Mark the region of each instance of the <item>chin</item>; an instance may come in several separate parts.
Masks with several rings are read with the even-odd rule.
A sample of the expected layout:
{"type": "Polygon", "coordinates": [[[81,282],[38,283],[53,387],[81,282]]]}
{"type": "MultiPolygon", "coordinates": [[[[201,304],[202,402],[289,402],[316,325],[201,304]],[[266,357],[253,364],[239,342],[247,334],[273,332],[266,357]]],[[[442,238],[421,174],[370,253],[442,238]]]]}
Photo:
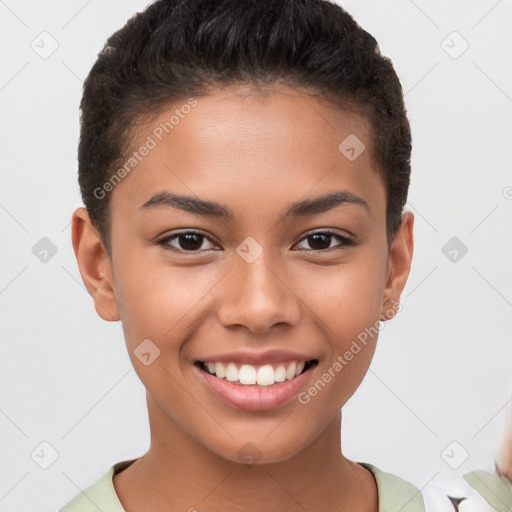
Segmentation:
{"type": "Polygon", "coordinates": [[[251,436],[238,436],[231,438],[224,443],[213,442],[208,448],[217,455],[232,462],[243,464],[247,466],[255,466],[282,462],[293,458],[309,444],[304,439],[300,440],[289,437],[285,439],[277,435],[259,432],[251,436]]]}

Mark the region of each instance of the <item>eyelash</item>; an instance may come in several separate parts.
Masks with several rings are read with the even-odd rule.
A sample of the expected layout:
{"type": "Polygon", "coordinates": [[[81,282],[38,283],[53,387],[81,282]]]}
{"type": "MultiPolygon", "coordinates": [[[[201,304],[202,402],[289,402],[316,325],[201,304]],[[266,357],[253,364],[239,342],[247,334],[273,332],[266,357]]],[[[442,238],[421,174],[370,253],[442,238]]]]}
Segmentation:
{"type": "MultiPolygon", "coordinates": [[[[355,246],[355,241],[349,238],[330,230],[323,230],[314,232],[307,235],[300,240],[299,243],[315,235],[328,235],[336,238],[341,242],[340,247],[329,247],[325,249],[300,249],[304,251],[322,253],[335,249],[342,250],[348,247],[355,246]]],[[[184,231],[165,237],[156,243],[168,250],[174,251],[180,253],[192,254],[202,252],[199,250],[195,250],[195,251],[180,249],[170,246],[169,241],[188,234],[195,234],[208,240],[213,244],[215,243],[209,236],[197,231],[192,230],[190,231],[184,231]]]]}

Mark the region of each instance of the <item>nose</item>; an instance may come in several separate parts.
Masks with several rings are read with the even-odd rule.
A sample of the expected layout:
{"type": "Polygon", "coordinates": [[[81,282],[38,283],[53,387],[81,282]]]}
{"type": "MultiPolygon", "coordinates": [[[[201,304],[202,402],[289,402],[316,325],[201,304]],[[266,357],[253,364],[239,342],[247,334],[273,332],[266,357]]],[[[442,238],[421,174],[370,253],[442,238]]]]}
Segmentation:
{"type": "Polygon", "coordinates": [[[255,260],[250,263],[236,255],[234,259],[233,267],[223,281],[223,291],[218,311],[219,322],[226,327],[244,326],[253,333],[262,334],[278,324],[292,326],[298,323],[301,313],[301,301],[283,264],[279,265],[276,258],[270,258],[270,251],[266,250],[255,260]]]}

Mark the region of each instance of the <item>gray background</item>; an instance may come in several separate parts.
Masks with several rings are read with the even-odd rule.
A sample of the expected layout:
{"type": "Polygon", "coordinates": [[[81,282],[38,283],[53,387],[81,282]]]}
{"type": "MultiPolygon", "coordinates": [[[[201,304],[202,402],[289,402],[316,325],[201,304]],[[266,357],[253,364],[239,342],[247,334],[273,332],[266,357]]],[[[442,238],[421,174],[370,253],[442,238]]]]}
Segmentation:
{"type": "MultiPolygon", "coordinates": [[[[403,311],[381,331],[376,355],[364,382],[344,409],[343,444],[347,457],[372,463],[423,487],[477,468],[493,471],[493,460],[510,406],[512,346],[512,174],[510,164],[512,105],[512,1],[349,0],[340,2],[362,26],[376,37],[384,54],[391,57],[403,86],[413,132],[412,184],[407,209],[415,213],[415,253],[410,277],[402,298],[403,311]],[[449,251],[458,250],[457,262],[449,251]],[[462,257],[462,243],[469,250],[462,257]]],[[[0,366],[0,432],[3,448],[0,469],[0,511],[55,510],[99,477],[115,462],[142,455],[150,446],[144,390],[128,359],[120,324],[103,322],[95,313],[91,299],[82,284],[70,242],[70,213],[81,204],[77,182],[78,109],[82,83],[106,38],[148,2],[135,0],[110,2],[74,0],[48,2],[0,0],[0,177],[0,319],[2,327],[0,366]],[[39,251],[44,236],[56,247],[41,262],[39,251]]]]}

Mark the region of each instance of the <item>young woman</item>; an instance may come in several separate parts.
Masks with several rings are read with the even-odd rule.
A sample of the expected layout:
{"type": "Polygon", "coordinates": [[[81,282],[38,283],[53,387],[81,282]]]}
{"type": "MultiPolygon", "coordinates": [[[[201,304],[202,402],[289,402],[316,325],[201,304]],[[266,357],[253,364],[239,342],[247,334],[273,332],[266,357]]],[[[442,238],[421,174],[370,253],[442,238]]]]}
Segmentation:
{"type": "Polygon", "coordinates": [[[107,321],[121,320],[131,361],[146,390],[152,445],[144,456],[114,464],[103,477],[63,508],[61,512],[113,511],[268,511],[423,512],[421,492],[411,484],[368,463],[348,460],[342,451],[341,410],[365,377],[375,349],[380,322],[394,318],[409,274],[413,250],[413,213],[404,211],[410,179],[411,134],[400,83],[389,59],[381,55],[376,41],[337,4],[321,0],[159,0],[137,15],[108,39],[84,85],[79,152],[79,181],[85,206],[73,212],[73,245],[82,277],[99,315],[107,321]]]}

